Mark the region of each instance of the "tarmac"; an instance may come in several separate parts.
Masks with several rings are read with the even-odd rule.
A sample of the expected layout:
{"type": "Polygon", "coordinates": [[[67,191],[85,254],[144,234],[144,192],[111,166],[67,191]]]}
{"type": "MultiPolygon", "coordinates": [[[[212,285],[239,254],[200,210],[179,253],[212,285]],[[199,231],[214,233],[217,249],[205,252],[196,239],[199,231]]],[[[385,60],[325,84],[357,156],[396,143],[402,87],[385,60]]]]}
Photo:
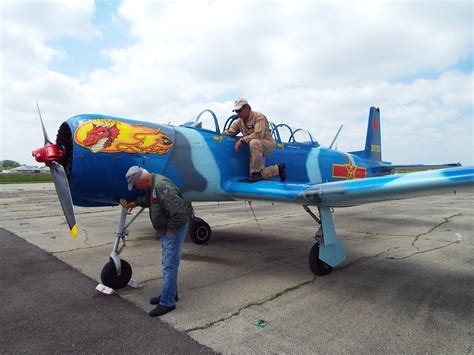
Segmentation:
{"type": "Polygon", "coordinates": [[[194,203],[196,215],[207,221],[213,230],[209,244],[197,245],[186,239],[179,275],[179,300],[176,310],[160,318],[148,318],[149,298],[159,294],[161,287],[161,249],[146,212],[130,226],[126,246],[120,255],[133,267],[133,279],[141,287],[118,290],[115,295],[106,296],[95,290],[103,266],[108,260],[120,214],[120,207],[94,208],[75,208],[79,231],[77,239],[71,238],[52,184],[0,185],[0,257],[3,274],[0,281],[2,308],[0,347],[2,353],[62,352],[183,353],[195,352],[244,353],[287,353],[296,354],[319,353],[387,353],[474,354],[474,192],[454,195],[443,195],[335,209],[334,219],[338,236],[346,244],[347,260],[328,275],[319,278],[312,274],[307,263],[317,225],[301,206],[260,202],[247,202],[194,203]]]}

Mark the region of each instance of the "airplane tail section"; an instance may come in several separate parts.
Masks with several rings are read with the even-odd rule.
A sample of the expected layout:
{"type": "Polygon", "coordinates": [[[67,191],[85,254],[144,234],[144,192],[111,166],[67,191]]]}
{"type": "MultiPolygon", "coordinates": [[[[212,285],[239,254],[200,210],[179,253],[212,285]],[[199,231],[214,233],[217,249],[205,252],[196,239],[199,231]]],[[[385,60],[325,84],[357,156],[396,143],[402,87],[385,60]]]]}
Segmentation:
{"type": "Polygon", "coordinates": [[[382,161],[381,148],[381,140],[380,117],[380,112],[379,108],[372,107],[370,108],[369,117],[367,131],[365,149],[361,151],[349,152],[351,153],[367,159],[378,161],[382,161]]]}

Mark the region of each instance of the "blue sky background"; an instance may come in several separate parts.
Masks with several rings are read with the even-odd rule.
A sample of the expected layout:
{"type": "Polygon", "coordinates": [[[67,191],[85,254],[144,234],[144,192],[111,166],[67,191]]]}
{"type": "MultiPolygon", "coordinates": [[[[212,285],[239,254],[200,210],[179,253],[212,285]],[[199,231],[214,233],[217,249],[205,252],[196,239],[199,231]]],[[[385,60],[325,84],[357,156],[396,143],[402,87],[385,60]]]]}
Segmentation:
{"type": "Polygon", "coordinates": [[[102,50],[125,47],[133,43],[133,39],[126,24],[120,21],[116,16],[117,11],[120,4],[120,0],[108,0],[104,1],[95,1],[95,12],[90,22],[100,31],[101,36],[92,38],[84,39],[76,38],[72,36],[62,37],[46,42],[47,45],[60,50],[65,53],[65,58],[54,58],[49,65],[50,69],[70,76],[84,75],[98,68],[106,68],[112,64],[110,60],[102,54],[102,50]]]}
{"type": "Polygon", "coordinates": [[[364,142],[369,106],[378,106],[381,110],[383,159],[402,164],[460,162],[466,165],[474,165],[473,126],[473,10],[471,1],[410,2],[402,1],[321,2],[245,1],[240,2],[210,1],[179,2],[118,0],[42,1],[8,0],[1,3],[1,83],[0,159],[12,159],[27,164],[35,164],[29,152],[43,144],[35,104],[38,99],[50,137],[54,137],[61,121],[80,113],[98,113],[165,123],[181,124],[208,107],[217,113],[221,126],[230,114],[233,100],[240,95],[248,98],[253,108],[264,113],[275,123],[285,122],[291,126],[307,128],[323,146],[329,145],[340,124],[345,126],[338,139],[338,150],[360,150],[364,142]]]}

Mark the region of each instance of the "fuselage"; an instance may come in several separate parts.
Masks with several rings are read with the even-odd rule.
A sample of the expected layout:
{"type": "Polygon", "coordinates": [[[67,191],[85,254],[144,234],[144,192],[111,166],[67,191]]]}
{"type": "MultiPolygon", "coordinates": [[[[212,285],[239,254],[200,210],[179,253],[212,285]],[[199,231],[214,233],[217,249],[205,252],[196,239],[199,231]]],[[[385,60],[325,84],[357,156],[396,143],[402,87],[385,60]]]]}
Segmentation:
{"type": "MultiPolygon", "coordinates": [[[[139,165],[154,173],[162,174],[172,179],[183,192],[185,198],[191,201],[217,201],[234,200],[225,188],[226,184],[237,177],[246,178],[249,174],[249,152],[247,144],[238,152],[233,151],[237,138],[226,136],[209,130],[136,121],[101,115],[80,115],[71,118],[62,125],[58,134],[57,144],[65,150],[65,157],[62,163],[66,168],[74,204],[82,206],[99,206],[116,205],[120,198],[131,200],[144,193],[138,190],[128,191],[124,176],[128,168],[133,165],[139,165]]],[[[381,175],[380,162],[375,161],[351,154],[320,147],[310,143],[287,143],[277,142],[277,149],[265,159],[267,165],[286,163],[287,181],[311,184],[369,177],[381,175]]]]}

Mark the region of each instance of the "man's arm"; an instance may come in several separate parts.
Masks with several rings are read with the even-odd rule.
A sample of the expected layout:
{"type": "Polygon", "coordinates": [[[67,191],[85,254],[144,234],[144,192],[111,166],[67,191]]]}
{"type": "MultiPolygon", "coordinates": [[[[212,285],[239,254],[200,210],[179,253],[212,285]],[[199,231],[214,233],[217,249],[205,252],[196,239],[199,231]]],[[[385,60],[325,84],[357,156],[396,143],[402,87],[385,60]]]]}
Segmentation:
{"type": "Polygon", "coordinates": [[[135,202],[137,206],[144,207],[149,207],[150,205],[148,196],[140,196],[142,197],[138,197],[135,202]]]}
{"type": "Polygon", "coordinates": [[[133,201],[131,201],[127,203],[126,207],[129,213],[136,207],[138,206],[143,207],[149,207],[149,200],[147,196],[142,196],[133,201]]]}
{"type": "Polygon", "coordinates": [[[234,136],[240,133],[240,128],[239,123],[240,119],[235,119],[230,128],[222,132],[222,135],[230,136],[234,136]]]}

